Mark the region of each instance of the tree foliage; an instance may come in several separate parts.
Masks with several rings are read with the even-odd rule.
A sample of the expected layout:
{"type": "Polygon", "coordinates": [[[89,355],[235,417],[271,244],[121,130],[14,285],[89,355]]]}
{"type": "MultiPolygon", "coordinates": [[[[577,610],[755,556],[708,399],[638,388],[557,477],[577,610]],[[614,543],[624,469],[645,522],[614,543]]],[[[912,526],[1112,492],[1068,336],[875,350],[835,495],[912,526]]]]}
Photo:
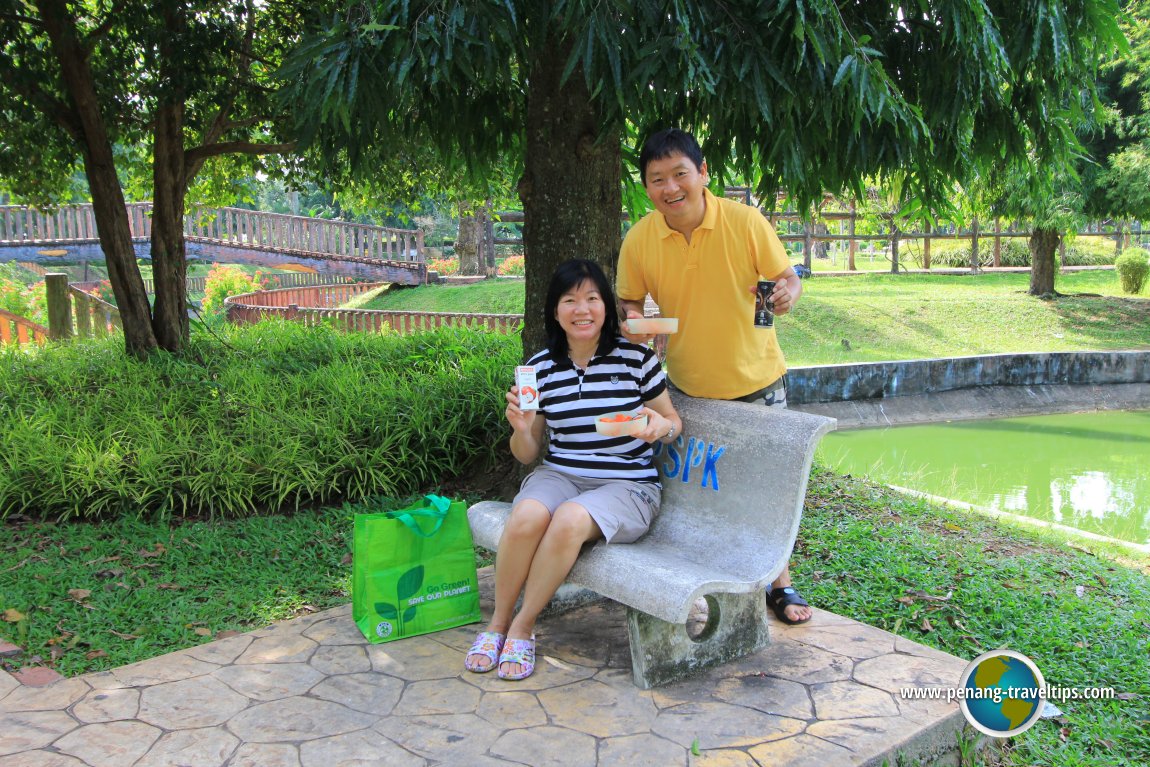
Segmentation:
{"type": "MultiPolygon", "coordinates": [[[[97,225],[124,323],[128,349],[141,354],[155,347],[179,350],[188,333],[184,284],[185,268],[182,224],[188,187],[214,158],[255,157],[289,148],[280,138],[282,122],[269,75],[301,30],[296,6],[283,0],[204,0],[200,2],[128,0],[0,0],[0,173],[15,196],[35,205],[53,204],[76,167],[83,167],[94,204],[97,225]],[[152,257],[156,280],[156,299],[153,308],[147,302],[122,213],[125,183],[153,199],[152,257]]],[[[227,188],[223,176],[234,177],[239,166],[233,158],[208,176],[206,190],[227,188]]]]}
{"type": "Polygon", "coordinates": [[[676,0],[514,0],[476,3],[459,0],[371,0],[328,6],[319,28],[288,60],[283,73],[302,139],[325,157],[365,169],[370,146],[425,140],[459,173],[480,178],[497,158],[523,152],[525,173],[519,188],[526,215],[528,350],[538,343],[537,298],[556,262],[574,254],[595,258],[611,270],[619,230],[611,231],[623,197],[606,187],[620,184],[620,142],[630,127],[638,137],[669,123],[697,131],[717,181],[735,175],[755,179],[760,198],[771,199],[781,185],[804,210],[828,192],[850,188],[861,198],[865,179],[899,176],[904,213],[920,217],[948,205],[953,184],[1024,157],[1049,167],[1062,166],[1078,145],[1073,132],[1093,106],[1096,62],[1120,39],[1115,1],[918,0],[912,3],[836,2],[829,0],[699,3],[676,0]]]}
{"type": "Polygon", "coordinates": [[[1118,52],[1102,69],[1099,79],[1100,95],[1104,104],[1103,118],[1100,125],[1085,138],[1092,162],[1084,167],[1083,174],[1086,212],[1093,216],[1111,216],[1119,218],[1144,218],[1150,216],[1150,186],[1146,182],[1150,169],[1150,3],[1145,0],[1131,0],[1125,3],[1120,21],[1129,46],[1118,52]]]}
{"type": "Polygon", "coordinates": [[[323,30],[298,50],[287,70],[296,104],[316,107],[299,111],[304,141],[345,156],[354,167],[374,141],[423,136],[461,172],[483,173],[484,161],[519,150],[532,84],[525,73],[539,56],[563,56],[564,75],[582,77],[605,127],[632,121],[642,134],[671,122],[700,130],[713,171],[737,170],[758,180],[763,193],[783,185],[805,206],[826,191],[859,186],[863,178],[897,169],[907,173],[906,198],[944,205],[951,179],[964,177],[975,163],[991,164],[1032,151],[1041,163],[1061,157],[1074,142],[1075,122],[1089,106],[1094,64],[1118,38],[1114,0],[1026,3],[923,0],[915,3],[831,2],[725,3],[643,2],[402,2],[352,3],[329,16],[323,30]]]}

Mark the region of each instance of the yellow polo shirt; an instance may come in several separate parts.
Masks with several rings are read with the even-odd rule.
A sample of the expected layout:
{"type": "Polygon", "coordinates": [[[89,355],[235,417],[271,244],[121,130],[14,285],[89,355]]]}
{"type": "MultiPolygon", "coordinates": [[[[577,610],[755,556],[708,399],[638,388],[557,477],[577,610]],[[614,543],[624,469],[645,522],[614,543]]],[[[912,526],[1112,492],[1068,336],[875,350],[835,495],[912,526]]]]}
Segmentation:
{"type": "Polygon", "coordinates": [[[754,296],[750,289],[759,279],[776,279],[790,266],[783,245],[769,222],[756,208],[715,196],[705,189],[705,217],[688,242],[682,234],[670,228],[657,210],[643,217],[628,233],[622,245],[617,274],[617,294],[623,300],[642,301],[648,293],[659,306],[662,316],[679,318],[679,332],[669,336],[666,363],[673,384],[691,396],[731,400],[754,392],[778,380],[787,370],[774,328],[762,329],[753,326],[754,296]]]}

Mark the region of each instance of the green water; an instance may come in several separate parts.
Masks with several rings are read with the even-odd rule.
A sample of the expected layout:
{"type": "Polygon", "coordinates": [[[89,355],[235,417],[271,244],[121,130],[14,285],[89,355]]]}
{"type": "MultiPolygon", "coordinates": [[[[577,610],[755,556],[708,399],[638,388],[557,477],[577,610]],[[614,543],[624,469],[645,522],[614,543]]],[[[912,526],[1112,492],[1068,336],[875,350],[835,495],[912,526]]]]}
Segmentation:
{"type": "Polygon", "coordinates": [[[832,433],[823,439],[819,452],[822,462],[836,470],[998,511],[1029,517],[1137,544],[1150,544],[1150,411],[1040,416],[911,426],[832,433]]]}

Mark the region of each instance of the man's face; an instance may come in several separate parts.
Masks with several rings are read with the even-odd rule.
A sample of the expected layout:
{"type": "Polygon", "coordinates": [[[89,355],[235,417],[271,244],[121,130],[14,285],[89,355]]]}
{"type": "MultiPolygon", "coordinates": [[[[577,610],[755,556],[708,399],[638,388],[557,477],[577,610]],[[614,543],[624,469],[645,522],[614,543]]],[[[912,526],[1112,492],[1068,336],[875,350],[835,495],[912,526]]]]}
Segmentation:
{"type": "Polygon", "coordinates": [[[679,153],[664,158],[650,161],[647,165],[645,187],[648,195],[657,210],[664,215],[670,225],[689,223],[694,226],[701,222],[705,207],[703,191],[706,186],[707,169],[705,160],[699,168],[686,155],[679,153]]]}

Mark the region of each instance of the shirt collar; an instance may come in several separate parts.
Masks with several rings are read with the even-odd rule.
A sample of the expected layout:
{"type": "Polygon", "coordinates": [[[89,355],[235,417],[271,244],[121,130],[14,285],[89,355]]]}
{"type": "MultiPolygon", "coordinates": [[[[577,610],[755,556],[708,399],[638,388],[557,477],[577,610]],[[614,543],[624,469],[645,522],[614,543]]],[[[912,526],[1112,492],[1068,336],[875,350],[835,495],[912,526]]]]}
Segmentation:
{"type": "MultiPolygon", "coordinates": [[[[703,229],[712,230],[716,227],[718,214],[718,202],[709,188],[704,187],[705,212],[704,217],[697,229],[703,229]]],[[[664,239],[678,233],[668,225],[664,216],[658,212],[654,210],[659,237],[664,239]]]]}

